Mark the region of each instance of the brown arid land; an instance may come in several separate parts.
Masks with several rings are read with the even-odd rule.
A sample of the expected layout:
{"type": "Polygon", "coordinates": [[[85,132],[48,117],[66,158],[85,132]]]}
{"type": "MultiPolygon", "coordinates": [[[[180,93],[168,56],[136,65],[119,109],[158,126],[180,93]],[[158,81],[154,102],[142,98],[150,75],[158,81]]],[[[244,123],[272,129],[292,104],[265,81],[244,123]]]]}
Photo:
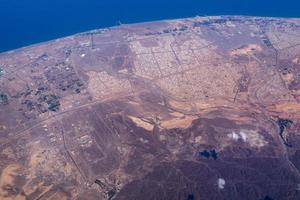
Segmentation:
{"type": "Polygon", "coordinates": [[[158,200],[300,200],[300,19],[232,16],[211,16],[124,25],[82,33],[0,54],[0,200],[8,200],[158,200]]]}

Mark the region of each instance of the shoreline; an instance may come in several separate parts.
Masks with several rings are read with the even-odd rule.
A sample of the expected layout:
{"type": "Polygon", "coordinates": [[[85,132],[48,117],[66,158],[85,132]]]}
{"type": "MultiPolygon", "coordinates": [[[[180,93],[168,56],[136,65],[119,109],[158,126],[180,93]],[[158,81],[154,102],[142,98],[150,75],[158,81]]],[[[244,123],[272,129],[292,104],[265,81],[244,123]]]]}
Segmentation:
{"type": "Polygon", "coordinates": [[[73,36],[77,36],[82,34],[86,34],[98,31],[117,28],[123,26],[128,26],[141,25],[151,23],[155,23],[167,21],[187,20],[188,19],[201,18],[206,19],[204,18],[223,17],[228,17],[249,18],[257,18],[278,19],[289,19],[291,20],[296,19],[300,19],[300,17],[285,17],[265,16],[244,15],[232,15],[228,14],[226,15],[198,15],[189,17],[177,18],[162,19],[158,20],[148,21],[138,22],[126,23],[122,23],[118,25],[116,25],[105,27],[101,27],[71,34],[62,35],[61,37],[55,38],[34,43],[24,46],[23,46],[13,49],[3,51],[0,51],[0,56],[4,55],[5,54],[9,54],[17,52],[27,48],[35,47],[36,46],[53,42],[68,38],[73,36]]]}

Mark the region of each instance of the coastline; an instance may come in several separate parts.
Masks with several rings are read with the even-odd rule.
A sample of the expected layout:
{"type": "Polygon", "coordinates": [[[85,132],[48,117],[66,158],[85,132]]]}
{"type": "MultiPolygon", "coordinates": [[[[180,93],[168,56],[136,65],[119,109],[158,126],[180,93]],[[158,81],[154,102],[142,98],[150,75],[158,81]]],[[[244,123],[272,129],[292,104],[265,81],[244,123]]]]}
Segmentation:
{"type": "Polygon", "coordinates": [[[152,23],[166,22],[182,20],[187,20],[197,18],[201,18],[205,19],[205,18],[226,17],[249,18],[255,18],[276,19],[289,19],[291,20],[296,19],[300,19],[300,17],[286,17],[266,16],[245,15],[232,15],[228,14],[226,15],[199,15],[188,17],[179,18],[159,19],[161,20],[146,21],[127,23],[123,23],[118,25],[114,25],[106,27],[101,27],[71,34],[62,35],[61,37],[55,38],[34,43],[25,46],[21,46],[17,48],[4,51],[0,51],[0,56],[4,55],[5,54],[9,54],[21,51],[25,49],[30,48],[41,45],[46,44],[53,42],[58,41],[83,34],[88,34],[93,32],[97,32],[102,30],[113,29],[118,28],[122,26],[129,26],[142,25],[152,23]]]}

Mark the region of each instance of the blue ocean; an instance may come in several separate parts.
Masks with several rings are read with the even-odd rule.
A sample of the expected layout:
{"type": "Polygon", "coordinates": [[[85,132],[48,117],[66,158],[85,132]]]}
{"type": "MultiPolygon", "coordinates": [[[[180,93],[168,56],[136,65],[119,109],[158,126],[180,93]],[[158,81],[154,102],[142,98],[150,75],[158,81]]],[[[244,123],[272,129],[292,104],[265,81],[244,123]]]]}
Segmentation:
{"type": "Polygon", "coordinates": [[[145,0],[0,0],[0,52],[2,52],[21,47],[65,36],[84,31],[116,25],[120,23],[131,23],[167,19],[190,17],[198,15],[239,15],[262,16],[287,17],[300,17],[300,0],[287,0],[283,1],[275,0],[151,0],[153,1],[145,0]]]}

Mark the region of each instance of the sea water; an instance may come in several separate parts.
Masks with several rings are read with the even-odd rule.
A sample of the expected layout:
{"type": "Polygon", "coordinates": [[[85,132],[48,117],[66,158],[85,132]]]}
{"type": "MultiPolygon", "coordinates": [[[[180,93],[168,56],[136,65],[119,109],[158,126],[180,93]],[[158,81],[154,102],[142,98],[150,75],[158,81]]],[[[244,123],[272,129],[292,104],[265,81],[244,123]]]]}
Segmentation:
{"type": "Polygon", "coordinates": [[[287,17],[300,17],[300,0],[286,0],[282,1],[274,0],[151,0],[153,1],[145,0],[0,0],[0,52],[2,52],[21,47],[89,30],[94,29],[112,26],[122,23],[132,23],[165,19],[169,19],[191,17],[198,15],[239,15],[262,16],[287,17]]]}

